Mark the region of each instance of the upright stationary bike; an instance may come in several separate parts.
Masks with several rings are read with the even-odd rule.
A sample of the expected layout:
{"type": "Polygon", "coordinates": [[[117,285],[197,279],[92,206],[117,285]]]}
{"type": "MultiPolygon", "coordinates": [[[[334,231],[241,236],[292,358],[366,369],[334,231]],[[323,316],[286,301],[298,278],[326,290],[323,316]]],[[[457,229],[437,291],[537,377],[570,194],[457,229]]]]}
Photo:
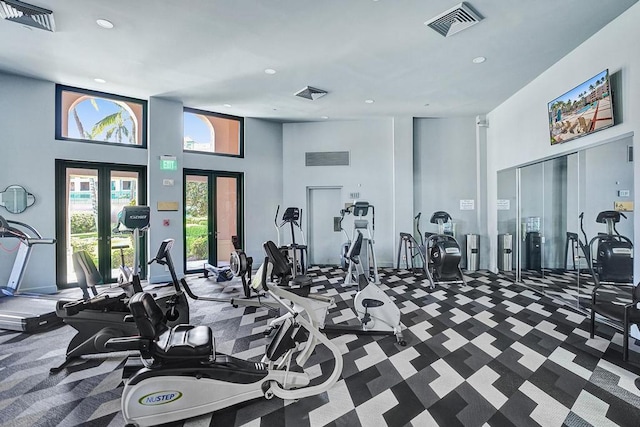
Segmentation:
{"type": "Polygon", "coordinates": [[[352,243],[348,253],[349,265],[355,267],[358,284],[358,291],[353,299],[355,311],[361,326],[356,328],[352,326],[336,324],[330,325],[325,324],[322,330],[328,333],[332,332],[377,335],[384,334],[395,335],[398,343],[403,346],[407,345],[402,332],[404,326],[401,322],[401,314],[399,309],[386,293],[379,288],[379,280],[372,283],[366,275],[362,263],[361,253],[364,247],[364,238],[362,232],[358,231],[355,239],[352,243]]]}
{"type": "Polygon", "coordinates": [[[398,247],[396,269],[400,269],[402,259],[404,259],[406,269],[411,269],[414,273],[418,270],[421,270],[426,275],[427,266],[424,239],[421,233],[419,224],[421,215],[421,211],[413,218],[416,222],[417,233],[420,239],[420,243],[419,244],[412,234],[408,233],[400,232],[400,239],[398,247]]]}

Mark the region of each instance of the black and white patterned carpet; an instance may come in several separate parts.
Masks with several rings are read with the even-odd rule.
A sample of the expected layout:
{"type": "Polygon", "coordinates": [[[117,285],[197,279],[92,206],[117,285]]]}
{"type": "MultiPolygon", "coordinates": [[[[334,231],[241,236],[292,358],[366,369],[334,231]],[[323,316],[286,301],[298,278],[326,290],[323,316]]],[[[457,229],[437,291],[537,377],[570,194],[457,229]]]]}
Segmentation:
{"type": "MultiPolygon", "coordinates": [[[[259,399],[174,425],[197,426],[408,426],[640,426],[640,392],[633,383],[640,372],[640,348],[631,339],[630,363],[623,363],[621,353],[622,335],[608,324],[598,323],[595,338],[590,340],[586,315],[562,303],[564,299],[553,293],[564,286],[562,282],[544,295],[488,272],[469,273],[466,285],[441,285],[431,291],[420,277],[405,270],[381,269],[381,286],[401,309],[407,347],[400,347],[393,336],[364,336],[346,335],[331,337],[345,355],[342,379],[327,393],[295,402],[259,399]]],[[[3,426],[122,426],[124,422],[120,411],[121,377],[126,353],[87,356],[58,374],[50,376],[48,370],[62,361],[73,330],[69,325],[44,333],[31,335],[0,330],[0,421],[3,426]]],[[[235,308],[227,304],[195,301],[191,305],[191,323],[209,325],[214,331],[217,351],[252,360],[259,359],[268,340],[262,333],[272,313],[262,308],[235,308]]],[[[355,314],[348,309],[356,289],[342,287],[344,272],[340,269],[314,267],[310,272],[314,280],[313,292],[330,293],[338,304],[330,313],[333,320],[355,321],[355,314]]],[[[222,284],[205,279],[189,278],[196,292],[213,296],[238,296],[242,289],[238,282],[222,284]]],[[[320,347],[310,361],[309,372],[318,377],[332,369],[328,352],[320,347]]],[[[553,276],[542,279],[554,283],[553,276]]]]}

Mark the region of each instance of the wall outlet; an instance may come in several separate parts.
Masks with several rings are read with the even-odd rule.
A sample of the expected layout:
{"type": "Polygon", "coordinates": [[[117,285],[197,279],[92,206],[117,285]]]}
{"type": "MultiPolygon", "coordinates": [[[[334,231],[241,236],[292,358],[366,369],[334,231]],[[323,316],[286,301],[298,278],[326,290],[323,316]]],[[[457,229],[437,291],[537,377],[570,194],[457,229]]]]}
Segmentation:
{"type": "Polygon", "coordinates": [[[629,197],[630,195],[630,190],[619,190],[618,193],[618,197],[629,197]]]}

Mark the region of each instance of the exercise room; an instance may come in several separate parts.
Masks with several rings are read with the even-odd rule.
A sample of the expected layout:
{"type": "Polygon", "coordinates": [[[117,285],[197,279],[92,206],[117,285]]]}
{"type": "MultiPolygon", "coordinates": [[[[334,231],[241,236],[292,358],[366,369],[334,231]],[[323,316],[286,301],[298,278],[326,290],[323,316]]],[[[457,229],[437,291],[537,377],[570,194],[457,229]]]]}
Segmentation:
{"type": "Polygon", "coordinates": [[[574,0],[501,3],[489,0],[212,1],[204,2],[61,0],[0,0],[0,367],[0,425],[5,426],[466,426],[639,426],[640,413],[640,260],[635,256],[636,216],[634,141],[640,129],[640,55],[634,41],[640,40],[638,0],[574,0]]]}

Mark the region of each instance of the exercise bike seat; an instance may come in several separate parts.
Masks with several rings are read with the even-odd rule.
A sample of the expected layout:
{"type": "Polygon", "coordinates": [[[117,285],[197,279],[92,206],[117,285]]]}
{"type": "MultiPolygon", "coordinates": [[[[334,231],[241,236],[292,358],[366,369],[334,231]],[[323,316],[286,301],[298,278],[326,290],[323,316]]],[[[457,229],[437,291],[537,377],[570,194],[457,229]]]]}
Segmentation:
{"type": "Polygon", "coordinates": [[[151,294],[145,292],[136,294],[129,300],[129,308],[140,333],[140,337],[151,341],[149,352],[154,358],[165,359],[205,359],[214,353],[214,342],[211,329],[207,326],[177,325],[171,328],[167,326],[163,310],[159,307],[151,294]]]}

